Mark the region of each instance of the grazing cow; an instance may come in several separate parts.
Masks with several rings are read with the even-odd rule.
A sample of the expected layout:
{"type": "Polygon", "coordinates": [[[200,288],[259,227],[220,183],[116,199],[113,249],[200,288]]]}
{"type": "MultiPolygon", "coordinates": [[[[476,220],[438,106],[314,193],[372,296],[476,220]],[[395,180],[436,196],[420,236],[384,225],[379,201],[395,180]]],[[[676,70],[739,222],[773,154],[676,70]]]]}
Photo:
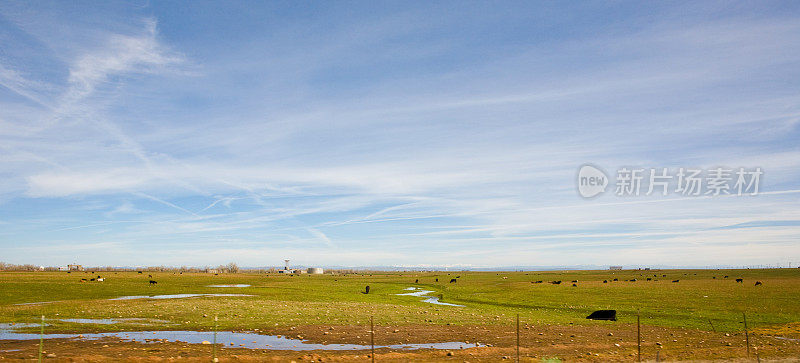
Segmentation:
{"type": "Polygon", "coordinates": [[[737,278],[735,281],[738,283],[743,283],[743,279],[741,278],[737,278]]]}
{"type": "Polygon", "coordinates": [[[638,280],[634,278],[634,279],[629,280],[632,282],[636,282],[638,280]]]}
{"type": "Polygon", "coordinates": [[[83,282],[81,283],[86,282],[87,282],[87,279],[83,278],[79,280],[81,281],[79,282],[83,282]]]}
{"type": "Polygon", "coordinates": [[[508,278],[504,276],[503,278],[502,276],[502,279],[506,279],[508,278]]]}
{"type": "Polygon", "coordinates": [[[370,288],[370,287],[368,284],[365,288],[365,290],[364,294],[369,294],[370,288]]]}
{"type": "Polygon", "coordinates": [[[152,275],[148,274],[148,278],[151,278],[152,280],[152,275]]]}
{"type": "Polygon", "coordinates": [[[152,285],[150,286],[157,284],[157,281],[153,280],[149,280],[149,285],[152,285]]]}
{"type": "Polygon", "coordinates": [[[674,280],[671,282],[676,283],[677,283],[681,280],[674,280]]]}
{"type": "Polygon", "coordinates": [[[715,275],[714,277],[713,275],[712,279],[716,279],[715,275]]]}
{"type": "Polygon", "coordinates": [[[96,281],[101,282],[105,281],[104,280],[104,278],[98,277],[96,280],[96,281]]]}
{"type": "Polygon", "coordinates": [[[574,283],[578,282],[578,280],[573,280],[570,282],[574,283]]]}
{"type": "Polygon", "coordinates": [[[438,282],[440,280],[437,278],[436,277],[435,282],[438,282]]]}
{"type": "Polygon", "coordinates": [[[558,280],[556,281],[552,281],[551,284],[557,284],[555,285],[561,284],[562,281],[558,280]]]}
{"type": "Polygon", "coordinates": [[[614,278],[613,281],[619,281],[618,278],[614,278]]]}
{"type": "Polygon", "coordinates": [[[573,287],[577,287],[577,284],[573,283],[572,285],[573,287]]]}
{"type": "Polygon", "coordinates": [[[756,281],[754,286],[758,286],[763,285],[761,281],[756,281]]]}
{"type": "Polygon", "coordinates": [[[608,281],[607,280],[603,280],[603,283],[607,283],[608,281]]]}
{"type": "Polygon", "coordinates": [[[648,278],[650,277],[646,278],[646,281],[651,281],[652,279],[653,278],[648,278]]]}
{"type": "Polygon", "coordinates": [[[417,280],[416,278],[415,283],[417,283],[418,285],[419,281],[418,278],[417,280]]]}
{"type": "Polygon", "coordinates": [[[138,274],[142,274],[142,271],[137,271],[138,274]]]}
{"type": "Polygon", "coordinates": [[[456,276],[456,278],[460,278],[460,276],[456,276]]]}
{"type": "Polygon", "coordinates": [[[667,275],[665,274],[663,274],[662,277],[667,277],[667,275]]]}
{"type": "Polygon", "coordinates": [[[727,279],[728,277],[730,277],[726,275],[726,276],[723,277],[727,279]]]}
{"type": "Polygon", "coordinates": [[[531,283],[534,283],[539,284],[544,282],[541,280],[539,280],[531,283]]]}
{"type": "Polygon", "coordinates": [[[88,281],[96,281],[96,279],[94,278],[92,278],[88,281]]]}
{"type": "Polygon", "coordinates": [[[450,283],[455,283],[458,281],[454,278],[450,280],[450,283]]]}
{"type": "Polygon", "coordinates": [[[586,319],[597,320],[608,320],[615,321],[617,320],[616,315],[616,310],[597,310],[599,311],[595,311],[588,316],[587,315],[586,319]]]}

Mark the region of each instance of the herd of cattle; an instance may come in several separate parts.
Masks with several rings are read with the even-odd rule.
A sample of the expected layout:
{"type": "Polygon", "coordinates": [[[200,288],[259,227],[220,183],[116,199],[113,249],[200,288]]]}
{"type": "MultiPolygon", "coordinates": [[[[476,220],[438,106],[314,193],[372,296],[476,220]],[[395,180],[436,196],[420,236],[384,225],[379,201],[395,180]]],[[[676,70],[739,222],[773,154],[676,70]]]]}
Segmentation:
{"type": "MultiPolygon", "coordinates": [[[[96,278],[82,278],[79,280],[81,283],[88,282],[104,282],[106,278],[104,278],[99,275],[98,274],[96,278]]],[[[152,275],[148,275],[149,280],[149,284],[150,286],[158,284],[156,283],[158,282],[152,279],[152,275]]],[[[137,270],[138,274],[142,274],[142,271],[138,271],[137,270]]],[[[94,270],[90,273],[94,274],[94,270]]],[[[68,271],[69,274],[72,271],[68,271]]],[[[85,273],[89,273],[88,271],[85,273]]]]}
{"type": "MultiPolygon", "coordinates": [[[[657,279],[658,275],[653,274],[654,277],[647,277],[645,281],[658,281],[657,279]]],[[[560,280],[555,280],[547,282],[555,285],[559,285],[563,282],[560,280]]],[[[603,280],[603,283],[615,282],[620,280],[617,278],[610,280],[603,280]]],[[[456,276],[458,277],[450,279],[450,283],[456,283],[461,276],[456,276]]],[[[741,278],[737,278],[734,280],[738,283],[743,283],[745,279],[741,278]]],[[[572,280],[571,282],[573,287],[577,287],[578,280],[572,280]]],[[[542,280],[535,281],[531,281],[532,284],[540,284],[545,282],[542,280]]],[[[630,282],[634,282],[639,281],[635,278],[629,279],[623,281],[630,282]]],[[[754,286],[760,286],[764,284],[760,281],[756,281],[754,286]]],[[[681,279],[670,280],[673,283],[679,283],[681,279]]],[[[722,278],[727,279],[730,277],[726,275],[722,278]]],[[[419,279],[415,279],[415,283],[419,283],[419,279]]],[[[661,277],[668,277],[664,273],[661,277]]],[[[509,277],[503,276],[502,279],[506,279],[509,277]]],[[[438,283],[438,277],[434,280],[438,283]]],[[[711,278],[716,279],[716,276],[711,278]]]]}
{"type": "MultiPolygon", "coordinates": [[[[84,278],[80,278],[80,282],[86,282],[93,281],[102,282],[106,279],[98,275],[97,277],[88,279],[84,278]]],[[[157,281],[153,280],[152,275],[148,275],[149,281],[149,285],[156,285],[157,281]]],[[[461,276],[457,276],[450,279],[449,283],[456,283],[461,276]]],[[[555,285],[559,285],[563,282],[560,280],[555,280],[547,282],[555,285]]],[[[645,281],[657,281],[658,276],[654,274],[655,278],[647,277],[645,281]]],[[[619,281],[618,277],[611,280],[605,279],[603,283],[615,282],[619,281]]],[[[744,283],[744,278],[735,278],[736,283],[744,283]]],[[[571,282],[573,287],[577,287],[578,280],[572,280],[571,282]]],[[[535,281],[531,281],[532,284],[540,284],[545,282],[542,280],[535,281]]],[[[756,281],[754,286],[760,286],[764,284],[760,281],[756,281]]],[[[639,281],[635,278],[623,281],[634,282],[639,281]]],[[[366,286],[364,294],[369,294],[369,286],[366,286]]],[[[680,283],[679,278],[671,281],[673,283],[680,283]]],[[[419,282],[419,278],[414,281],[417,285],[419,282]]],[[[727,279],[730,277],[726,275],[722,278],[727,279]]],[[[439,278],[435,278],[435,282],[439,282],[439,278]]],[[[668,277],[664,273],[661,277],[668,277]]],[[[143,271],[137,271],[139,275],[143,271]]],[[[501,279],[508,279],[505,276],[501,279]]],[[[716,279],[715,275],[712,279],[716,279]]]]}
{"type": "MultiPolygon", "coordinates": [[[[658,275],[654,274],[653,277],[647,277],[645,281],[658,281],[658,275]]],[[[548,281],[549,284],[559,285],[563,282],[560,280],[554,280],[552,281],[548,281]]],[[[614,278],[610,280],[603,280],[603,283],[615,282],[620,281],[618,278],[614,278]]],[[[449,283],[456,283],[461,276],[456,276],[456,278],[451,278],[449,283]]],[[[538,280],[536,281],[532,281],[529,283],[536,284],[540,284],[545,282],[542,280],[538,280]]],[[[738,283],[744,283],[744,278],[737,278],[734,280],[738,283]]],[[[633,282],[640,281],[635,278],[629,279],[623,281],[629,282],[633,282]]],[[[577,287],[578,280],[571,280],[572,286],[577,287]]],[[[760,286],[764,284],[760,281],[756,281],[754,286],[760,286]]],[[[670,280],[673,283],[679,283],[681,279],[670,280]]],[[[419,284],[419,279],[416,279],[414,283],[419,284]]],[[[662,274],[661,277],[667,277],[667,274],[662,274]]],[[[726,275],[722,278],[727,279],[730,277],[726,275]]],[[[502,279],[507,279],[509,278],[503,275],[502,279]]],[[[439,278],[435,278],[435,282],[439,282],[439,278]]],[[[712,279],[716,279],[715,275],[712,279]]]]}
{"type": "MultiPolygon", "coordinates": [[[[560,280],[556,280],[552,281],[549,281],[550,284],[560,285],[563,282],[560,280]]],[[[620,280],[617,278],[610,280],[603,280],[603,283],[615,282],[620,280]]],[[[737,278],[734,280],[738,283],[743,283],[745,279],[741,278],[737,278]]],[[[531,281],[532,284],[539,284],[545,282],[541,280],[531,281]]],[[[571,282],[573,287],[577,287],[578,280],[572,280],[571,282]]],[[[634,282],[639,281],[635,278],[629,279],[623,281],[630,282],[634,282]]],[[[754,286],[760,286],[764,284],[760,281],[756,281],[754,286]]],[[[657,281],[659,280],[649,277],[645,281],[657,281]]],[[[681,279],[670,280],[673,283],[679,283],[681,279]]],[[[724,276],[725,279],[729,278],[729,276],[724,276]]],[[[667,277],[667,275],[662,275],[662,277],[667,277]]],[[[652,276],[657,277],[657,274],[652,276]]],[[[504,280],[508,277],[503,277],[504,280]]],[[[713,279],[717,279],[714,276],[713,279]]]]}

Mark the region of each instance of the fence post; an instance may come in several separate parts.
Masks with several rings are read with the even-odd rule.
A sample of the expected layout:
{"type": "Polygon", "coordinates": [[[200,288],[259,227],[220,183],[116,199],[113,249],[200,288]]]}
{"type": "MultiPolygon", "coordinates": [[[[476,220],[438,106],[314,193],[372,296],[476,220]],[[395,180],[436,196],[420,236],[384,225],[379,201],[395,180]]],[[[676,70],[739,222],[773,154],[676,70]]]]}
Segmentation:
{"type": "Polygon", "coordinates": [[[711,327],[713,332],[716,332],[715,328],[710,318],[707,318],[708,321],[711,327]]]}
{"type": "Polygon", "coordinates": [[[519,333],[520,323],[519,314],[517,314],[516,317],[516,363],[519,363],[520,359],[520,331],[519,333]]]}
{"type": "Polygon", "coordinates": [[[746,316],[744,312],[743,313],[743,320],[745,329],[745,333],[747,349],[747,355],[749,359],[750,357],[750,349],[749,336],[747,324],[746,316]]]}
{"type": "Polygon", "coordinates": [[[637,311],[637,356],[638,362],[641,362],[641,338],[640,319],[640,315],[637,311]]]}
{"type": "Polygon", "coordinates": [[[42,356],[43,352],[43,339],[44,331],[45,317],[43,314],[41,317],[40,338],[38,354],[38,362],[42,362],[43,358],[42,356]]]}
{"type": "Polygon", "coordinates": [[[212,358],[214,359],[211,361],[215,363],[219,361],[216,355],[217,343],[217,338],[218,320],[218,316],[215,315],[214,320],[214,330],[213,337],[212,354],[212,358]]]}
{"type": "Polygon", "coordinates": [[[375,362],[375,357],[374,336],[374,325],[373,316],[370,316],[370,330],[371,350],[371,358],[373,363],[375,362]]]}

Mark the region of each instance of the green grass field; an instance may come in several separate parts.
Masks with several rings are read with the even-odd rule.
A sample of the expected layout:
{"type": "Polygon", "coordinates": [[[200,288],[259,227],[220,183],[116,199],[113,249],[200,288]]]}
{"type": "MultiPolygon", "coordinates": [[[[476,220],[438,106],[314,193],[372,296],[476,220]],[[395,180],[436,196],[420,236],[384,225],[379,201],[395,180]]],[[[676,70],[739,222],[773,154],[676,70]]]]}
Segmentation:
{"type": "MultiPolygon", "coordinates": [[[[633,323],[640,312],[643,325],[710,330],[709,319],[717,331],[740,331],[742,312],[746,312],[750,325],[758,327],[800,322],[800,269],[771,269],[767,270],[683,270],[613,271],[379,273],[350,275],[307,275],[291,276],[272,274],[174,274],[170,272],[95,272],[107,279],[103,282],[79,282],[91,274],[80,272],[0,272],[0,323],[38,322],[42,314],[48,319],[48,331],[85,331],[88,326],[56,320],[70,318],[141,318],[167,320],[146,329],[207,330],[214,326],[213,316],[219,316],[219,329],[262,329],[271,327],[327,324],[346,325],[365,324],[373,314],[376,324],[400,326],[414,324],[488,325],[510,324],[517,313],[530,324],[576,325],[609,324],[586,320],[585,316],[596,309],[617,309],[620,323],[633,323]],[[137,295],[180,294],[185,293],[225,293],[254,295],[231,297],[204,297],[162,300],[107,300],[119,296],[137,295]],[[460,304],[466,307],[438,306],[422,302],[420,297],[395,295],[412,286],[433,290],[442,295],[445,302],[460,304]],[[245,288],[213,288],[210,284],[251,284],[245,288]],[[159,283],[149,287],[148,273],[159,283]],[[372,288],[369,295],[361,293],[367,284],[372,288]],[[563,280],[561,285],[547,284],[552,280],[563,280]],[[52,302],[47,304],[15,305],[35,302],[52,302]],[[734,278],[743,278],[745,283],[735,283],[734,278]],[[459,275],[457,284],[447,282],[459,275]],[[764,286],[753,286],[756,280],[762,281],[764,286]],[[572,286],[571,280],[578,280],[576,288],[572,286]],[[648,276],[658,281],[644,281],[648,276]],[[533,284],[538,279],[546,283],[533,284]],[[623,281],[635,278],[636,282],[623,281]]],[[[111,325],[91,325],[91,331],[141,329],[140,323],[130,322],[111,325]]]]}

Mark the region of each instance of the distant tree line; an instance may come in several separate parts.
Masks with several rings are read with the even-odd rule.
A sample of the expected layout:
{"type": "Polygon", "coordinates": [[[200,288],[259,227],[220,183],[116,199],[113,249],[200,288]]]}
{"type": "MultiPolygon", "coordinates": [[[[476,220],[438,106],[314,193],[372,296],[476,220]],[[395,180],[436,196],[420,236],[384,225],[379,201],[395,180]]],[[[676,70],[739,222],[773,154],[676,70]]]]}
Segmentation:
{"type": "MultiPolygon", "coordinates": [[[[265,274],[276,273],[283,269],[274,267],[254,268],[240,268],[235,262],[231,262],[225,265],[220,265],[216,267],[204,266],[206,267],[195,267],[183,266],[179,267],[167,266],[129,267],[99,266],[84,266],[84,271],[117,271],[121,272],[128,271],[171,272],[202,273],[237,273],[241,272],[252,273],[260,273],[265,274]]],[[[66,268],[66,266],[57,267],[51,266],[38,266],[30,264],[13,264],[0,262],[0,271],[58,271],[66,268]]],[[[333,274],[355,274],[386,273],[387,271],[364,270],[352,269],[326,269],[326,273],[333,274]]]]}

